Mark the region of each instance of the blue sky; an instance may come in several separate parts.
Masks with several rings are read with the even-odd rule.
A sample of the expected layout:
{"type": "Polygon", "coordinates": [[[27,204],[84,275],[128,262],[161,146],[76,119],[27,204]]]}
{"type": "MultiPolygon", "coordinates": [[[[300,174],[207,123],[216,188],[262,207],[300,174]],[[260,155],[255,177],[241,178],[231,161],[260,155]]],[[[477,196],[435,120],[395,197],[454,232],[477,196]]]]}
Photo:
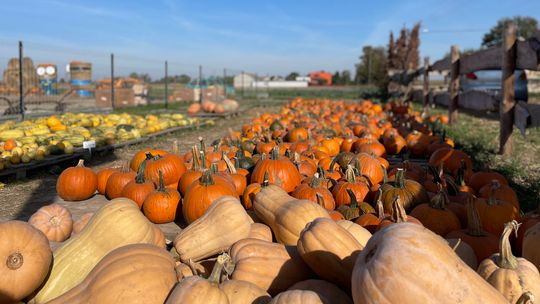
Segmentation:
{"type": "Polygon", "coordinates": [[[157,0],[153,1],[123,0],[114,1],[100,0],[89,1],[77,0],[3,0],[1,5],[0,32],[0,70],[4,68],[8,59],[17,55],[17,40],[24,40],[25,54],[32,57],[36,63],[51,62],[63,66],[72,59],[93,61],[96,76],[104,75],[108,71],[109,54],[114,51],[118,74],[136,70],[157,75],[162,72],[164,59],[170,60],[170,74],[195,73],[198,64],[203,64],[205,74],[221,74],[224,67],[236,72],[242,70],[273,75],[284,75],[291,71],[306,73],[312,70],[352,70],[364,45],[387,45],[389,31],[398,32],[403,25],[410,27],[419,20],[428,32],[421,35],[421,55],[437,59],[449,50],[451,44],[459,44],[461,48],[478,47],[484,33],[502,17],[518,15],[540,15],[540,0],[426,1],[338,1],[203,1],[157,0]]]}

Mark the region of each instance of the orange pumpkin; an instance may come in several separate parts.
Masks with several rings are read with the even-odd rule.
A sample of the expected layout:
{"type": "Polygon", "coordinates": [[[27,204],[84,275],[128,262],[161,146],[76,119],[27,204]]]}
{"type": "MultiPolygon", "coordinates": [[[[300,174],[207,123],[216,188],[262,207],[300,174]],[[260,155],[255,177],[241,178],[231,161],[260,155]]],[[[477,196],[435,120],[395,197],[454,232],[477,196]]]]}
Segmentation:
{"type": "Polygon", "coordinates": [[[286,192],[292,192],[301,182],[302,178],[298,170],[291,160],[285,157],[279,156],[279,150],[276,146],[272,151],[271,159],[259,160],[257,163],[251,175],[251,183],[263,183],[265,172],[268,172],[268,182],[274,184],[281,186],[286,192]]]}
{"type": "Polygon", "coordinates": [[[58,242],[62,242],[70,237],[73,227],[73,222],[71,214],[68,209],[58,204],[53,204],[41,207],[31,216],[28,222],[31,225],[44,233],[47,238],[51,241],[58,242]]]}
{"type": "Polygon", "coordinates": [[[142,149],[144,150],[139,150],[132,158],[129,165],[132,171],[136,172],[140,166],[140,165],[147,157],[147,153],[149,153],[154,156],[158,155],[162,156],[166,154],[167,154],[167,152],[163,150],[153,149],[142,149]]]}
{"type": "Polygon", "coordinates": [[[106,185],[109,178],[112,174],[119,171],[117,168],[106,168],[99,170],[97,174],[97,190],[99,194],[105,195],[106,189],[106,185]]]}
{"type": "Polygon", "coordinates": [[[17,143],[16,141],[12,139],[9,139],[5,141],[3,147],[5,151],[10,151],[17,147],[17,143]]]}
{"type": "Polygon", "coordinates": [[[163,181],[167,186],[172,185],[176,189],[179,180],[186,170],[185,165],[182,160],[173,154],[167,154],[162,156],[158,155],[155,156],[150,153],[147,153],[146,163],[146,167],[144,173],[146,179],[152,181],[156,184],[160,183],[159,178],[160,180],[159,172],[163,173],[163,181]]]}
{"type": "Polygon", "coordinates": [[[145,216],[152,222],[158,224],[162,224],[171,222],[175,220],[177,209],[181,199],[180,193],[176,190],[165,187],[163,174],[159,171],[159,185],[158,189],[148,194],[144,200],[142,207],[142,210],[145,216]]]}
{"type": "Polygon", "coordinates": [[[126,184],[122,190],[121,196],[133,200],[141,209],[146,198],[150,193],[154,191],[155,187],[153,182],[145,179],[144,174],[147,161],[146,160],[141,163],[139,170],[135,179],[126,184]]]}
{"type": "Polygon", "coordinates": [[[112,199],[121,197],[122,191],[125,186],[135,178],[137,174],[129,169],[125,164],[121,171],[115,172],[111,174],[107,181],[105,193],[108,199],[112,199]]]}
{"type": "Polygon", "coordinates": [[[57,181],[56,188],[58,195],[63,199],[67,201],[81,201],[89,198],[97,191],[97,176],[92,170],[84,166],[84,160],[80,159],[76,167],[71,167],[63,171],[60,175],[57,181]]]}

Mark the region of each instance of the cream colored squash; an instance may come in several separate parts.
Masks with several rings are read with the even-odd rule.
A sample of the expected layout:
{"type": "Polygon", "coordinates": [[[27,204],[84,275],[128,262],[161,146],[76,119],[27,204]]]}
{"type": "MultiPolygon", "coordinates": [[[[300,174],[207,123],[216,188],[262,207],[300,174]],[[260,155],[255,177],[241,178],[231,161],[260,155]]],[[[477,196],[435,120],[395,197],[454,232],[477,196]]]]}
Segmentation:
{"type": "Polygon", "coordinates": [[[289,290],[279,294],[271,300],[270,304],[319,304],[330,303],[324,299],[323,299],[321,295],[309,290],[289,290]]]}
{"type": "Polygon", "coordinates": [[[260,193],[259,191],[255,196],[255,198],[253,201],[253,209],[258,218],[259,219],[270,227],[274,231],[276,231],[275,226],[275,219],[276,211],[282,206],[288,202],[292,200],[296,200],[294,197],[290,196],[280,186],[275,185],[262,186],[260,193]]]}
{"type": "Polygon", "coordinates": [[[343,228],[344,228],[363,246],[365,246],[371,237],[372,235],[368,230],[361,226],[351,221],[347,220],[340,220],[336,222],[336,223],[343,228]]]}
{"type": "Polygon", "coordinates": [[[349,295],[337,286],[329,282],[322,280],[315,279],[312,279],[299,282],[290,287],[289,290],[309,290],[314,292],[320,295],[322,300],[326,304],[353,304],[352,300],[349,295]]]}
{"type": "Polygon", "coordinates": [[[286,245],[296,245],[300,236],[301,232],[308,223],[318,218],[326,218],[331,219],[326,209],[311,201],[307,200],[293,200],[282,206],[276,211],[275,224],[276,229],[274,231],[277,241],[286,245]]]}
{"type": "Polygon", "coordinates": [[[246,212],[238,199],[231,196],[223,196],[212,204],[202,217],[193,222],[176,236],[174,244],[182,262],[194,261],[198,261],[229,249],[231,245],[237,241],[248,237],[251,230],[250,218],[246,212]]]}
{"type": "Polygon", "coordinates": [[[248,238],[252,238],[264,240],[270,242],[272,242],[273,238],[272,232],[270,228],[266,225],[261,223],[254,223],[252,224],[251,225],[251,229],[248,238]]]}
{"type": "Polygon", "coordinates": [[[386,227],[375,234],[358,256],[352,275],[352,292],[354,303],[361,303],[386,304],[395,303],[406,304],[429,303],[456,304],[454,303],[469,304],[488,303],[493,304],[508,303],[501,294],[468,266],[455,254],[446,241],[426,228],[412,223],[398,223],[386,227]]]}
{"type": "Polygon", "coordinates": [[[221,283],[219,288],[226,294],[230,304],[265,304],[271,301],[271,297],[267,292],[256,285],[252,283],[246,281],[236,280],[228,280],[221,283]]]}
{"type": "Polygon", "coordinates": [[[34,298],[35,303],[44,303],[61,295],[83,281],[88,274],[102,258],[115,249],[130,244],[143,243],[156,244],[156,231],[154,226],[140,211],[136,203],[128,199],[120,198],[111,201],[99,209],[80,233],[72,237],[54,252],[53,264],[49,278],[34,298]]]}

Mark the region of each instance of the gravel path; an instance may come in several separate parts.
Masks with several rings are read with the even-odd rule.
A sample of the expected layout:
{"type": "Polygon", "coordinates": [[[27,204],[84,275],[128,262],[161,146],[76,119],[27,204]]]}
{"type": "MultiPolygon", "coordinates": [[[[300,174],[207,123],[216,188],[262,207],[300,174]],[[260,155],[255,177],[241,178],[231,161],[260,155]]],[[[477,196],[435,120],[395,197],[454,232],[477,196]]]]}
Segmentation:
{"type": "MultiPolygon", "coordinates": [[[[56,202],[67,205],[73,215],[73,219],[78,219],[82,214],[94,210],[95,205],[91,206],[86,204],[91,204],[91,199],[87,202],[64,202],[57,196],[55,188],[57,176],[65,167],[75,165],[75,159],[72,163],[67,163],[61,167],[53,167],[45,168],[37,172],[29,174],[26,180],[9,182],[0,192],[0,222],[13,219],[26,220],[38,209],[42,206],[56,202]]],[[[242,125],[250,121],[257,113],[270,112],[275,112],[279,110],[279,106],[261,108],[252,108],[239,117],[234,117],[228,120],[223,119],[217,120],[215,126],[171,134],[136,145],[119,149],[105,155],[94,157],[85,164],[95,170],[105,167],[119,165],[124,161],[130,159],[136,151],[145,148],[156,148],[171,149],[174,140],[178,140],[180,150],[183,154],[192,146],[199,142],[197,138],[201,136],[210,142],[225,135],[229,127],[238,131],[242,125]]]]}

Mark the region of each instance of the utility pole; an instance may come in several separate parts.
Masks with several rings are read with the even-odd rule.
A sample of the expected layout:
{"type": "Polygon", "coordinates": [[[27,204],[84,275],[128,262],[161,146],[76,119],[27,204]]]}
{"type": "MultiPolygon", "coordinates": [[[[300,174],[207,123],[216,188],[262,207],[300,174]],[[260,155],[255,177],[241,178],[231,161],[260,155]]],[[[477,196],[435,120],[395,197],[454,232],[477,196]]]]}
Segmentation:
{"type": "Polygon", "coordinates": [[[202,103],[203,99],[202,78],[202,65],[199,65],[199,77],[198,81],[199,85],[199,103],[202,103]]]}
{"type": "Polygon", "coordinates": [[[226,68],[224,68],[223,73],[223,88],[224,92],[223,93],[225,98],[227,97],[227,93],[226,82],[227,72],[226,68]]]}
{"type": "Polygon", "coordinates": [[[165,108],[168,109],[168,62],[166,59],[165,64],[165,88],[164,86],[165,94],[165,108]]]}
{"type": "Polygon", "coordinates": [[[368,55],[368,85],[372,84],[371,83],[371,77],[372,61],[372,50],[370,47],[368,55]]]}
{"type": "Polygon", "coordinates": [[[114,55],[115,54],[111,53],[111,106],[114,111],[115,107],[115,96],[114,79],[114,55]]]}
{"type": "Polygon", "coordinates": [[[19,41],[19,105],[21,116],[21,120],[25,119],[24,98],[23,76],[23,46],[22,41],[19,41]]]}

